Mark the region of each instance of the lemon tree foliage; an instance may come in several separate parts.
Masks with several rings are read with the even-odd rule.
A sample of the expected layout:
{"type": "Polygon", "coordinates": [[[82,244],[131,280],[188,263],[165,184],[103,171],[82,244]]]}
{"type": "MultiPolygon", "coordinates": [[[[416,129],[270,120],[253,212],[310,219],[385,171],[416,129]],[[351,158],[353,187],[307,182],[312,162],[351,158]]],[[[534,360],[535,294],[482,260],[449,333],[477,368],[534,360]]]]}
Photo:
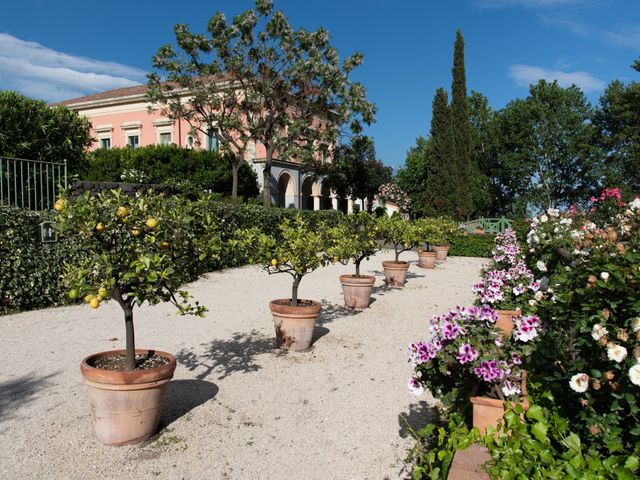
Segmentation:
{"type": "Polygon", "coordinates": [[[338,225],[330,230],[330,245],[327,251],[328,254],[334,262],[338,261],[345,264],[351,261],[355,266],[355,275],[360,276],[360,265],[363,260],[368,258],[376,253],[379,249],[377,219],[370,214],[365,212],[361,212],[351,215],[345,216],[338,225]]]}
{"type": "Polygon", "coordinates": [[[244,246],[252,251],[250,260],[258,264],[270,274],[287,273],[293,277],[291,302],[292,306],[298,306],[298,288],[303,277],[307,274],[330,263],[326,253],[327,243],[326,236],[322,233],[327,229],[321,222],[316,229],[311,229],[307,220],[299,214],[292,220],[285,218],[279,228],[278,237],[260,232],[257,228],[239,231],[237,237],[244,246]]]}
{"type": "Polygon", "coordinates": [[[415,220],[416,226],[420,233],[420,241],[432,245],[441,246],[450,245],[453,241],[461,236],[460,232],[455,221],[446,217],[433,218],[427,217],[415,220]]]}
{"type": "Polygon", "coordinates": [[[92,197],[88,192],[73,200],[62,198],[57,201],[55,207],[58,212],[57,223],[63,234],[74,234],[82,240],[86,255],[77,262],[66,264],[63,277],[70,299],[83,298],[92,308],[98,308],[103,300],[114,299],[123,308],[126,330],[127,367],[133,370],[135,345],[133,323],[133,308],[146,303],[153,305],[163,302],[172,302],[182,314],[203,315],[206,309],[197,302],[191,305],[188,292],[181,288],[184,283],[197,277],[199,272],[199,263],[220,252],[219,236],[213,217],[205,212],[201,202],[193,202],[177,197],[167,197],[163,195],[139,195],[128,197],[118,190],[111,190],[92,197]]]}
{"type": "Polygon", "coordinates": [[[420,226],[414,222],[410,222],[402,219],[399,215],[394,215],[390,216],[384,215],[379,218],[377,227],[379,232],[380,238],[387,244],[392,244],[395,254],[395,261],[398,262],[400,254],[413,248],[419,246],[421,239],[421,235],[420,226]]]}

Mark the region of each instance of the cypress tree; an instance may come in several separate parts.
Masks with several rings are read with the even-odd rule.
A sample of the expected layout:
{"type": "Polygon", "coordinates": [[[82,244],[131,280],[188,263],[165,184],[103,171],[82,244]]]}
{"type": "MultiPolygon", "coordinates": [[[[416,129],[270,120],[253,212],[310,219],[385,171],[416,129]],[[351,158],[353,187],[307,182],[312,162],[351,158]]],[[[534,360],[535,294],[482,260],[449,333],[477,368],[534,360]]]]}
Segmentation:
{"type": "Polygon", "coordinates": [[[448,104],[448,94],[443,88],[438,88],[434,97],[432,111],[432,118],[430,134],[430,146],[428,158],[428,172],[424,199],[425,211],[426,215],[455,215],[457,188],[455,167],[452,161],[452,154],[454,150],[454,133],[451,120],[451,109],[448,104]]]}
{"type": "Polygon", "coordinates": [[[466,80],[464,57],[464,41],[460,30],[457,30],[454,51],[452,74],[452,93],[451,118],[453,129],[455,147],[455,156],[456,202],[456,215],[467,218],[474,210],[469,189],[471,182],[470,175],[472,171],[471,164],[472,159],[471,136],[467,103],[466,80]]]}

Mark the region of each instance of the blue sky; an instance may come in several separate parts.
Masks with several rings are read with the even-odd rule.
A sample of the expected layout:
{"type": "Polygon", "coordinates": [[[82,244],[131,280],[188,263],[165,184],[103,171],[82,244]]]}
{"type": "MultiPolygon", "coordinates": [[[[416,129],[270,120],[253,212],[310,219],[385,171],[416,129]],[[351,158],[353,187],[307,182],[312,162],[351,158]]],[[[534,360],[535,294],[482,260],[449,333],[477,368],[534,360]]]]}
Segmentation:
{"type": "MultiPolygon", "coordinates": [[[[366,131],[375,138],[378,155],[389,166],[400,167],[416,137],[428,133],[433,95],[437,87],[450,88],[453,44],[457,27],[462,30],[466,45],[467,88],[485,94],[494,108],[501,108],[512,99],[526,97],[529,84],[541,78],[556,79],[563,85],[577,84],[594,104],[611,80],[640,80],[629,66],[640,54],[640,0],[275,0],[276,7],[283,10],[294,27],[315,28],[325,26],[342,57],[357,51],[364,52],[365,62],[352,76],[366,85],[369,97],[378,107],[377,123],[366,131]]],[[[146,0],[97,2],[89,0],[7,0],[0,18],[0,89],[15,89],[31,97],[54,101],[145,82],[144,74],[150,70],[150,59],[160,46],[173,41],[173,25],[187,22],[193,31],[204,32],[208,19],[219,9],[229,18],[253,5],[251,0],[200,0],[184,3],[146,0]]]]}

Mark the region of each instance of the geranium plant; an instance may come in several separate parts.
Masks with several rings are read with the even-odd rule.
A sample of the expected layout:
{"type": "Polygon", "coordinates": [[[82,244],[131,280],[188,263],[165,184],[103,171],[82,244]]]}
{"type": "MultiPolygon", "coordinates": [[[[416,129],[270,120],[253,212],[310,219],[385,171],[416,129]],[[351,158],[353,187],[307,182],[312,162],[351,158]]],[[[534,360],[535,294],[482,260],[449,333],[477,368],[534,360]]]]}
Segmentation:
{"type": "Polygon", "coordinates": [[[421,238],[420,226],[414,222],[410,222],[403,219],[397,215],[387,216],[385,215],[377,219],[377,225],[379,237],[384,242],[393,246],[395,257],[395,262],[400,262],[399,258],[400,254],[411,249],[416,247],[420,244],[421,238]]]}
{"type": "Polygon", "coordinates": [[[521,366],[523,358],[531,353],[533,342],[539,335],[542,326],[537,316],[519,318],[513,337],[504,339],[496,325],[498,318],[496,313],[488,305],[481,306],[457,307],[443,315],[433,316],[429,323],[429,340],[412,343],[409,347],[410,362],[414,369],[414,374],[409,380],[409,390],[418,396],[426,388],[447,407],[463,408],[468,401],[469,394],[474,385],[482,385],[481,393],[487,396],[504,400],[517,400],[521,394],[520,387],[521,366]]]}
{"type": "Polygon", "coordinates": [[[328,255],[334,260],[345,264],[352,262],[355,267],[355,275],[360,277],[360,265],[363,260],[368,258],[376,253],[379,249],[377,226],[378,223],[375,217],[366,212],[359,212],[359,213],[343,217],[338,225],[330,230],[330,245],[327,251],[328,255]]]}
{"type": "Polygon", "coordinates": [[[300,283],[305,275],[329,263],[329,258],[326,252],[327,246],[327,241],[324,224],[319,224],[316,229],[311,229],[308,223],[299,213],[293,221],[285,219],[279,227],[279,238],[262,233],[256,228],[238,232],[239,237],[246,247],[252,250],[251,260],[259,265],[270,274],[286,273],[292,276],[291,306],[299,306],[298,291],[300,283]]]}
{"type": "Polygon", "coordinates": [[[540,287],[532,272],[526,265],[525,258],[517,241],[515,231],[508,228],[503,234],[496,236],[496,244],[492,252],[492,257],[488,265],[483,268],[481,282],[473,286],[473,291],[477,296],[476,305],[489,305],[496,310],[528,310],[543,297],[543,293],[539,291],[540,287]]]}
{"type": "Polygon", "coordinates": [[[86,193],[74,199],[60,198],[56,204],[58,225],[63,235],[78,235],[85,245],[84,256],[76,263],[66,265],[63,281],[69,289],[68,295],[72,299],[83,297],[92,308],[98,308],[104,300],[113,299],[121,306],[124,316],[126,336],[126,350],[125,369],[132,370],[136,369],[134,323],[134,308],[145,303],[153,305],[163,302],[171,302],[184,314],[203,315],[206,309],[197,302],[192,305],[189,301],[189,294],[181,287],[184,283],[199,277],[202,260],[218,254],[220,247],[219,237],[212,217],[204,212],[200,203],[176,197],[137,194],[131,198],[117,189],[94,195],[86,193]]]}

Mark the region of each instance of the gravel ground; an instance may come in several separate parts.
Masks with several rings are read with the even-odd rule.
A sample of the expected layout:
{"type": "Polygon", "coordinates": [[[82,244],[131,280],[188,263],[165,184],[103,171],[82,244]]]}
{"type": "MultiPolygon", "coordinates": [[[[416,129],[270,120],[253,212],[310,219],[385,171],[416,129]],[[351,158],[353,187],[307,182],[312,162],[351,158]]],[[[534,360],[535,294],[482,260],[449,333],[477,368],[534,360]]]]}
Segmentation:
{"type": "Polygon", "coordinates": [[[121,310],[115,302],[108,302],[96,311],[83,306],[55,308],[0,317],[4,353],[0,370],[0,479],[394,479],[408,476],[403,460],[411,446],[402,417],[423,425],[432,413],[427,396],[416,399],[407,392],[406,383],[411,371],[406,354],[407,344],[426,335],[426,318],[454,306],[472,303],[471,285],[478,280],[481,258],[451,258],[434,270],[421,270],[412,262],[405,289],[384,288],[380,260],[392,258],[391,252],[383,252],[362,265],[362,272],[377,276],[371,308],[357,313],[342,307],[342,291],[337,277],[352,270],[351,266],[329,266],[303,278],[299,296],[323,301],[323,310],[310,352],[290,353],[274,350],[274,331],[268,306],[269,299],[287,297],[290,293],[289,275],[270,276],[252,266],[212,273],[189,286],[190,293],[210,309],[206,318],[179,317],[169,304],[135,310],[137,346],[173,352],[179,360],[161,422],[165,429],[151,440],[135,446],[111,447],[98,443],[93,434],[88,400],[78,368],[82,357],[98,351],[124,347],[124,328],[121,310]]]}

